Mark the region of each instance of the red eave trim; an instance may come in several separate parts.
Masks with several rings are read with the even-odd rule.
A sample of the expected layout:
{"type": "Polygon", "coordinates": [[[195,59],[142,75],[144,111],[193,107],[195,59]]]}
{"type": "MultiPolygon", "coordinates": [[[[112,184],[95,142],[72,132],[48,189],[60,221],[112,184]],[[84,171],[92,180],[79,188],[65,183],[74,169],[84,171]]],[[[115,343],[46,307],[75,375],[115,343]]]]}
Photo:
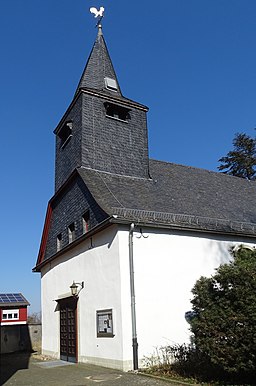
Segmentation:
{"type": "Polygon", "coordinates": [[[49,231],[52,214],[52,204],[55,199],[61,192],[65,190],[66,186],[70,183],[76,174],[78,174],[77,170],[75,169],[71,174],[69,177],[57,191],[48,203],[48,205],[45,219],[43,231],[37,260],[35,268],[43,262],[45,254],[46,246],[48,238],[49,231]]]}
{"type": "Polygon", "coordinates": [[[52,207],[50,201],[48,204],[45,221],[43,231],[40,247],[37,260],[36,266],[40,264],[43,261],[45,253],[49,230],[52,213],[52,207]]]}

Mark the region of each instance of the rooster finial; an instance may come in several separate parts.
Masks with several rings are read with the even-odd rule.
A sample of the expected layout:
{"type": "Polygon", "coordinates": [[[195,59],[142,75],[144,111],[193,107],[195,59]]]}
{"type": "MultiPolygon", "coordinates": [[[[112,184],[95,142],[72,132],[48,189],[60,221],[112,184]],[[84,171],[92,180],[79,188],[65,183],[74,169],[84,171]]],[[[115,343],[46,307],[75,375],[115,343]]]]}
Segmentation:
{"type": "Polygon", "coordinates": [[[95,15],[93,16],[98,19],[97,25],[96,25],[99,29],[101,28],[101,24],[100,24],[102,19],[104,16],[104,10],[105,10],[103,6],[101,6],[99,10],[95,7],[91,7],[90,10],[91,13],[95,15]]]}

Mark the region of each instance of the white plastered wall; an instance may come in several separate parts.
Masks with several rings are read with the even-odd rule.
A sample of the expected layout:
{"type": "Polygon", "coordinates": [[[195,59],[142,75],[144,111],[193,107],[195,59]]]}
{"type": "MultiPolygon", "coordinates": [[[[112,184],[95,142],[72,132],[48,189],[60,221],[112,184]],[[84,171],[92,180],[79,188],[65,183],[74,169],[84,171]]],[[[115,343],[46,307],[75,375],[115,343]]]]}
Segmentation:
{"type": "MultiPolygon", "coordinates": [[[[139,358],[152,355],[157,347],[164,345],[179,343],[188,343],[190,338],[189,325],[184,318],[185,312],[191,310],[191,301],[192,295],[191,290],[198,279],[202,276],[211,276],[220,264],[227,263],[230,259],[229,248],[235,244],[250,243],[238,238],[196,233],[144,228],[141,234],[136,227],[133,238],[134,246],[134,267],[138,344],[139,344],[139,358]]],[[[123,243],[128,236],[123,233],[123,243]]]]}
{"type": "Polygon", "coordinates": [[[121,283],[122,273],[127,268],[121,268],[119,258],[119,241],[116,233],[117,227],[113,226],[92,237],[92,246],[90,240],[86,241],[77,246],[42,269],[42,346],[44,354],[59,358],[59,313],[55,299],[70,296],[70,286],[73,281],[78,282],[84,281],[84,286],[79,295],[77,318],[78,334],[78,361],[92,363],[127,370],[132,366],[131,358],[123,358],[123,330],[131,331],[130,318],[122,312],[121,303],[123,292],[121,283]],[[97,338],[96,325],[96,310],[113,309],[113,321],[114,337],[97,338]]]}
{"type": "MultiPolygon", "coordinates": [[[[78,304],[78,361],[91,363],[126,370],[132,369],[132,340],[129,253],[129,226],[113,226],[92,237],[92,249],[90,240],[85,241],[42,269],[42,339],[43,353],[59,358],[59,313],[56,308],[57,304],[55,300],[62,296],[69,296],[69,287],[73,281],[86,283],[84,289],[80,292],[78,304]],[[114,338],[97,338],[96,329],[96,310],[113,309],[114,338]]],[[[185,312],[191,309],[190,299],[192,298],[191,290],[200,275],[210,276],[219,265],[230,260],[229,248],[236,243],[241,244],[244,240],[221,236],[147,228],[142,228],[142,235],[136,227],[133,237],[134,245],[134,267],[138,342],[140,359],[153,353],[155,347],[168,344],[189,342],[189,326],[184,317],[185,312]]]]}

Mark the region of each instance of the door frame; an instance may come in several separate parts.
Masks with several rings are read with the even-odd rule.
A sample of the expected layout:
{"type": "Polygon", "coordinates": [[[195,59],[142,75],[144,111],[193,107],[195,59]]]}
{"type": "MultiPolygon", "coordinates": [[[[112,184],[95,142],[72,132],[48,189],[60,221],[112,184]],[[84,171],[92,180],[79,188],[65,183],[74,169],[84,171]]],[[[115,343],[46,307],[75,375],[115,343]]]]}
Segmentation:
{"type": "MultiPolygon", "coordinates": [[[[78,363],[78,314],[77,310],[78,302],[78,298],[71,296],[70,297],[62,298],[63,299],[58,299],[59,319],[59,355],[60,359],[69,362],[74,362],[69,360],[68,361],[69,356],[67,351],[66,360],[63,355],[62,357],[61,350],[61,309],[64,308],[67,310],[68,306],[68,304],[73,303],[74,307],[75,323],[74,325],[75,329],[75,358],[74,356],[75,362],[73,363],[78,363]]],[[[67,345],[67,349],[68,351],[68,347],[67,345]]]]}

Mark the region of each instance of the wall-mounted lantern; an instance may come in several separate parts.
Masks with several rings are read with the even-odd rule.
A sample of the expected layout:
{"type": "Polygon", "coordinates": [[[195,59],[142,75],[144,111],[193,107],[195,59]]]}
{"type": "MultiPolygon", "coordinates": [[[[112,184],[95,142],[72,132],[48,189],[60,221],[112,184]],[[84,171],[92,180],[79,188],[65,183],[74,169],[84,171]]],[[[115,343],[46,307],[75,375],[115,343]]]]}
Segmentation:
{"type": "Polygon", "coordinates": [[[84,287],[84,281],[80,282],[82,283],[76,283],[74,280],[71,286],[70,285],[71,294],[72,296],[77,297],[78,297],[78,296],[80,292],[84,287]],[[80,285],[80,289],[79,287],[80,285]]]}

